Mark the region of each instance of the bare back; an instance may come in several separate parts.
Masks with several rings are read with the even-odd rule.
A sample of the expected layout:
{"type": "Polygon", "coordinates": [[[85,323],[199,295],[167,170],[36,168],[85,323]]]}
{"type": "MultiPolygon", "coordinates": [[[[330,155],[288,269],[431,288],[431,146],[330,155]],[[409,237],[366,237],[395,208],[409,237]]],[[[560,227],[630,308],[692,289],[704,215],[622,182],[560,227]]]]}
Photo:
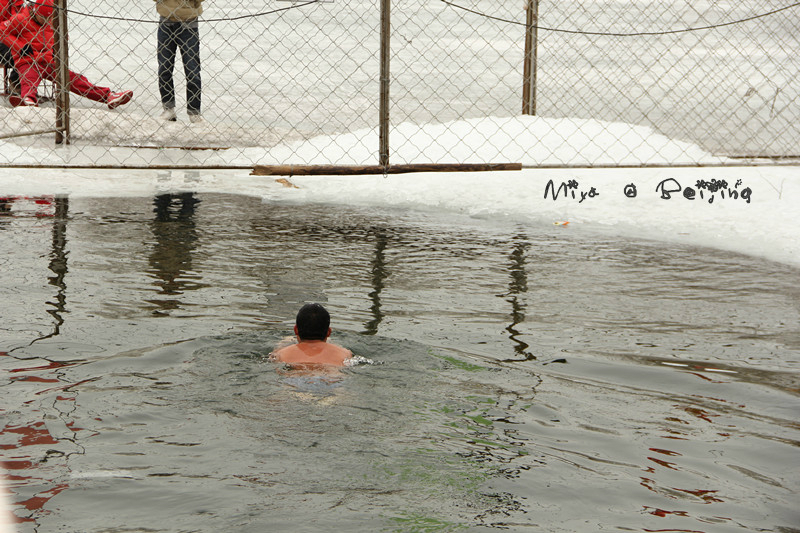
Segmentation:
{"type": "Polygon", "coordinates": [[[280,349],[273,354],[273,359],[291,365],[307,365],[312,364],[338,366],[345,366],[345,362],[352,357],[352,353],[348,350],[340,346],[323,341],[302,341],[297,343],[280,349]]]}

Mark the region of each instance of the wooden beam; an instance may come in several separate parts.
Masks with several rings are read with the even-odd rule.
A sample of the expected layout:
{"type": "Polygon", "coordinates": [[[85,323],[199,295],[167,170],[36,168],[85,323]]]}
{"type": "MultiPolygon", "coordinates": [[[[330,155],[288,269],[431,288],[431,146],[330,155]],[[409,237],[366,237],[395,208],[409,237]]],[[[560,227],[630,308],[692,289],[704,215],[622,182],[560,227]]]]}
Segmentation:
{"type": "Polygon", "coordinates": [[[415,164],[393,165],[386,167],[379,165],[348,166],[340,165],[258,165],[253,168],[251,175],[260,176],[273,176],[277,175],[286,176],[309,175],[341,175],[392,174],[422,172],[472,172],[495,171],[518,171],[522,169],[522,163],[483,163],[477,164],[453,163],[451,164],[415,164]]]}

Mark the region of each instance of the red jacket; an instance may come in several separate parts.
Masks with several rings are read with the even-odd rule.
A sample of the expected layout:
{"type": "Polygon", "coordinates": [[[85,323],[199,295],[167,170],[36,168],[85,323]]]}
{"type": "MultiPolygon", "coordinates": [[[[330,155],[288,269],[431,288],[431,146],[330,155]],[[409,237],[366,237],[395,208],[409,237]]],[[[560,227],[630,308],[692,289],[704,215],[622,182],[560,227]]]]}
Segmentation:
{"type": "Polygon", "coordinates": [[[20,10],[23,4],[23,0],[0,0],[0,23],[5,21],[9,19],[14,14],[20,10]]]}
{"type": "Polygon", "coordinates": [[[53,62],[53,56],[52,52],[54,41],[54,32],[52,27],[48,22],[41,26],[34,20],[32,12],[29,7],[25,7],[5,22],[0,23],[0,39],[11,51],[15,64],[20,67],[36,62],[49,64],[53,62]]]}

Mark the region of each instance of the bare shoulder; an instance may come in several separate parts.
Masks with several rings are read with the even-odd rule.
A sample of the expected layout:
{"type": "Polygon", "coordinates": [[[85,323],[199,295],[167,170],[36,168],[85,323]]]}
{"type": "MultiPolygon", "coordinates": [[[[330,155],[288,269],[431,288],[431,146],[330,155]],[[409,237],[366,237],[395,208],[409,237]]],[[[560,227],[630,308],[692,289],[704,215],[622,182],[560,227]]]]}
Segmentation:
{"type": "Polygon", "coordinates": [[[298,348],[296,344],[292,344],[294,345],[285,346],[278,349],[272,352],[270,356],[271,359],[277,361],[283,361],[285,362],[292,359],[293,357],[302,356],[303,352],[298,348]]]}
{"type": "Polygon", "coordinates": [[[284,347],[277,350],[270,356],[272,360],[289,364],[316,364],[340,366],[344,366],[346,361],[352,357],[351,351],[335,344],[324,342],[300,342],[300,343],[284,347]]]}
{"type": "Polygon", "coordinates": [[[328,342],[330,343],[327,343],[327,347],[332,351],[334,351],[338,353],[351,355],[351,351],[348,349],[341,346],[337,344],[332,343],[328,342]]]}
{"type": "Polygon", "coordinates": [[[352,357],[351,351],[345,348],[335,344],[327,343],[325,349],[322,354],[321,354],[327,363],[343,366],[346,361],[352,357]]]}

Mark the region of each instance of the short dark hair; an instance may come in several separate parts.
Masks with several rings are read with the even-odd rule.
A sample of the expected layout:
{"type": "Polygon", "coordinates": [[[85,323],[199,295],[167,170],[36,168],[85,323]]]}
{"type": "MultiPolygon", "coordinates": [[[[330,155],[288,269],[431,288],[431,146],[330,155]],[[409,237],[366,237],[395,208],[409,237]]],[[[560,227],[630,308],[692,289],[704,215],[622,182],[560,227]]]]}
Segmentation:
{"type": "Polygon", "coordinates": [[[325,340],[328,336],[328,332],[330,325],[330,316],[327,310],[321,305],[317,303],[310,303],[302,306],[298,312],[296,317],[297,335],[302,340],[325,340]]]}

